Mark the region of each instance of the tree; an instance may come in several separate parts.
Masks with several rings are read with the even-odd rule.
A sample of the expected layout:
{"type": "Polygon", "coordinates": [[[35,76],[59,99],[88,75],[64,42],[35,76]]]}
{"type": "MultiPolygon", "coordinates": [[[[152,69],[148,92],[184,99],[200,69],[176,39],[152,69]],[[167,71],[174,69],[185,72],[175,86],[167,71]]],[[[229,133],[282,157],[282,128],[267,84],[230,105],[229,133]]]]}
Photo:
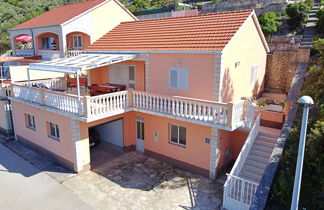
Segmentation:
{"type": "Polygon", "coordinates": [[[288,4],[287,8],[286,9],[286,13],[288,16],[289,17],[288,22],[290,29],[293,30],[299,27],[304,23],[305,23],[310,12],[310,8],[304,3],[297,3],[293,4],[288,4]]]}
{"type": "Polygon", "coordinates": [[[277,20],[276,14],[272,12],[267,12],[260,15],[258,19],[262,30],[266,36],[270,36],[275,32],[277,31],[278,26],[282,25],[281,24],[281,22],[277,20]]]}
{"type": "Polygon", "coordinates": [[[320,8],[318,11],[317,9],[316,16],[318,19],[318,20],[316,24],[316,28],[319,33],[324,33],[324,8],[320,8]]]}

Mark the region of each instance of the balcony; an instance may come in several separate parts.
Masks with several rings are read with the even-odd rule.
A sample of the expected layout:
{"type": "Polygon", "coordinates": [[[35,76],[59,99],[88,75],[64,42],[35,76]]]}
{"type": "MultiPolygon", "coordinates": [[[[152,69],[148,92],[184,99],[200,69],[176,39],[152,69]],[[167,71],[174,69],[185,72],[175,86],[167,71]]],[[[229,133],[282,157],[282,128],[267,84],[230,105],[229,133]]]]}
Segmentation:
{"type": "Polygon", "coordinates": [[[89,122],[96,120],[101,119],[130,111],[136,111],[173,119],[185,121],[207,126],[212,126],[228,130],[233,130],[243,125],[245,117],[245,110],[246,104],[243,100],[235,103],[221,103],[196,99],[173,96],[169,96],[140,91],[136,91],[132,89],[95,96],[89,96],[86,90],[80,98],[76,95],[68,93],[67,90],[62,90],[63,84],[62,80],[58,79],[52,79],[33,82],[29,82],[15,83],[11,85],[11,99],[24,103],[33,104],[45,107],[52,111],[74,116],[79,118],[84,121],[89,122]],[[47,88],[41,88],[35,87],[36,82],[47,88]]]}

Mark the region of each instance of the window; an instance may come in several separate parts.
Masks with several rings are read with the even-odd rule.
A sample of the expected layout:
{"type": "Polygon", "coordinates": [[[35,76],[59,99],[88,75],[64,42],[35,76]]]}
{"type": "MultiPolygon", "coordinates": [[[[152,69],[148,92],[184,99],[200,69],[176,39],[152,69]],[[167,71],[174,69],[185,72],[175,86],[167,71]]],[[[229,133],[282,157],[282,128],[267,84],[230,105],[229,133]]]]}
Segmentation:
{"type": "Polygon", "coordinates": [[[258,66],[259,65],[252,65],[251,68],[250,83],[251,84],[255,85],[253,84],[255,84],[257,80],[258,66]]]}
{"type": "Polygon", "coordinates": [[[59,140],[60,138],[59,128],[57,124],[51,123],[49,123],[49,127],[50,137],[54,138],[55,139],[59,140]]]}
{"type": "Polygon", "coordinates": [[[27,114],[26,113],[26,117],[27,127],[32,129],[36,129],[35,120],[34,116],[27,114]]]}
{"type": "Polygon", "coordinates": [[[170,142],[176,144],[183,146],[186,146],[186,128],[184,127],[179,126],[175,125],[170,125],[170,142]]]}
{"type": "Polygon", "coordinates": [[[188,69],[184,68],[175,68],[173,67],[169,69],[169,88],[183,90],[187,90],[188,88],[188,69]]]}
{"type": "Polygon", "coordinates": [[[73,38],[73,48],[76,50],[81,50],[82,48],[82,36],[80,35],[74,35],[73,38]]]}
{"type": "Polygon", "coordinates": [[[54,38],[55,37],[44,37],[43,39],[42,37],[43,49],[46,50],[56,50],[56,44],[54,38]]]}

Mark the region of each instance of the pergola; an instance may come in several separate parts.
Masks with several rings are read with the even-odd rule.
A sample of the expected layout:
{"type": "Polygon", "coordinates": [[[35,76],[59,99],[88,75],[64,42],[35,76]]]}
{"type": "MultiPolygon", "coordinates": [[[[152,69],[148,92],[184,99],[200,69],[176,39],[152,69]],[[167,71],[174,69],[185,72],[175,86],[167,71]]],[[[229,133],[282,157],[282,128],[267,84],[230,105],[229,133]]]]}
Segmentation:
{"type": "Polygon", "coordinates": [[[27,69],[28,80],[30,81],[29,70],[34,70],[47,71],[63,73],[72,74],[76,74],[77,81],[77,85],[78,97],[80,100],[80,88],[79,73],[82,71],[88,70],[100,67],[117,63],[124,61],[133,59],[137,54],[81,54],[75,57],[65,58],[61,58],[50,61],[39,63],[31,63],[27,69]]]}

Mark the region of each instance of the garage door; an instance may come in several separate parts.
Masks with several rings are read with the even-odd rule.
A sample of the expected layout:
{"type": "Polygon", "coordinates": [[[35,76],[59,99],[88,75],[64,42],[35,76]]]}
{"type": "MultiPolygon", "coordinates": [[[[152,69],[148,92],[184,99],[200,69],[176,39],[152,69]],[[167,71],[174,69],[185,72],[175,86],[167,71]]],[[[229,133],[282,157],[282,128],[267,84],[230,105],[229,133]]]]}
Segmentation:
{"type": "Polygon", "coordinates": [[[111,144],[119,147],[123,148],[124,144],[123,143],[123,120],[121,119],[112,122],[96,126],[95,128],[98,132],[100,137],[100,140],[111,144]]]}

